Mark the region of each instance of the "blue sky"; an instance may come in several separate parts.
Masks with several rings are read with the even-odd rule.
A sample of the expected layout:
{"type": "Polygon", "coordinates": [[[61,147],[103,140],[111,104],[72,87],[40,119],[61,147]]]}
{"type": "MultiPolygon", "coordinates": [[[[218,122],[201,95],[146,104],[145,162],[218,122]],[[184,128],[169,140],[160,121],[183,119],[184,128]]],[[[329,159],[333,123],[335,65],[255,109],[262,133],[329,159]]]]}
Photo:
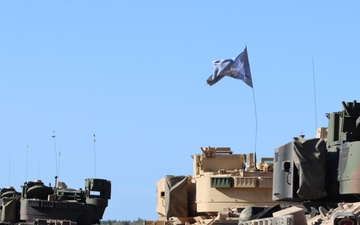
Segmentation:
{"type": "Polygon", "coordinates": [[[155,182],[166,175],[192,175],[192,155],[200,153],[200,146],[231,147],[236,154],[254,152],[256,136],[256,149],[258,157],[272,156],[275,147],[290,141],[301,133],[310,138],[315,137],[315,127],[327,126],[326,112],[341,111],[341,101],[358,100],[360,36],[360,3],[356,1],[304,1],[292,3],[285,1],[118,1],[1,1],[0,6],[0,150],[2,157],[0,187],[13,186],[18,190],[25,180],[40,179],[53,184],[57,169],[60,180],[65,181],[69,187],[83,188],[85,178],[96,177],[112,180],[112,197],[103,219],[132,220],[139,218],[151,220],[157,218],[155,211],[155,182]],[[241,81],[226,77],[213,86],[207,87],[205,82],[212,72],[212,61],[236,57],[247,45],[254,87],[257,117],[255,113],[253,90],[241,81]],[[54,130],[56,134],[55,144],[52,136],[54,130]],[[97,138],[94,146],[93,133],[97,138]],[[316,96],[315,108],[314,83],[316,96]]]}

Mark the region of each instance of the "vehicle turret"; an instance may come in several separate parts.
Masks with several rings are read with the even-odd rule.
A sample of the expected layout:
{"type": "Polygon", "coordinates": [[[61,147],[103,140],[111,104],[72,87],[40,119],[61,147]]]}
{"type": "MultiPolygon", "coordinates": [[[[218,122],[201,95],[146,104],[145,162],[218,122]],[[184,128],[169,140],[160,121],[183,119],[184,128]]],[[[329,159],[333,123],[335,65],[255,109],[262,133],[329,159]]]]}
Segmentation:
{"type": "Polygon", "coordinates": [[[273,199],[277,201],[291,201],[312,202],[312,204],[327,205],[343,201],[348,202],[354,202],[359,200],[360,190],[360,104],[355,101],[352,102],[342,103],[342,111],[338,112],[326,113],[329,122],[327,128],[319,128],[317,131],[317,137],[306,140],[302,137],[296,137],[290,142],[275,148],[274,178],[273,199]]]}
{"type": "Polygon", "coordinates": [[[111,182],[103,179],[91,178],[85,180],[85,190],[68,188],[64,182],[57,182],[57,176],[55,180],[56,185],[53,187],[45,185],[41,180],[29,181],[24,183],[21,193],[15,191],[14,187],[5,188],[1,189],[1,217],[0,224],[42,224],[46,225],[55,224],[70,224],[87,225],[99,223],[108,204],[111,194],[111,182]]]}
{"type": "Polygon", "coordinates": [[[217,216],[220,211],[225,211],[224,213],[231,216],[238,217],[242,209],[251,206],[268,207],[278,204],[272,201],[272,190],[273,158],[262,158],[259,164],[256,163],[256,155],[252,153],[248,154],[234,154],[230,148],[221,148],[207,147],[201,149],[201,154],[196,154],[192,156],[193,162],[193,176],[178,176],[168,175],[158,181],[156,185],[157,213],[160,220],[164,221],[169,220],[173,220],[177,223],[194,222],[196,217],[201,216],[204,218],[210,219],[217,216]]]}

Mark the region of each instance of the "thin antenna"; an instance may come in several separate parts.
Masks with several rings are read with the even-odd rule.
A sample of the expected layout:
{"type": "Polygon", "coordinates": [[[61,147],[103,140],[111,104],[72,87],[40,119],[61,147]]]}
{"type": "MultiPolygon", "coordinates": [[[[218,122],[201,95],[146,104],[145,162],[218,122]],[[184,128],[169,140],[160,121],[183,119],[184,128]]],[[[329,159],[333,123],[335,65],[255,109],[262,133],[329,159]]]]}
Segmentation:
{"type": "Polygon", "coordinates": [[[315,115],[315,131],[318,128],[317,123],[317,107],[316,92],[316,86],[315,77],[314,62],[314,58],[312,58],[313,75],[313,82],[314,88],[313,86],[314,92],[314,99],[315,115]]]}
{"type": "Polygon", "coordinates": [[[26,177],[25,181],[29,181],[27,180],[28,166],[28,145],[25,147],[27,147],[26,152],[26,177]]]}
{"type": "Polygon", "coordinates": [[[7,186],[11,186],[11,181],[10,183],[11,177],[11,156],[9,156],[9,175],[8,179],[9,185],[7,186]]]}
{"type": "Polygon", "coordinates": [[[95,134],[93,134],[94,148],[93,146],[94,152],[94,178],[96,178],[96,153],[95,148],[96,138],[95,134]]]}
{"type": "Polygon", "coordinates": [[[38,177],[40,178],[41,164],[41,158],[39,158],[39,162],[38,171],[38,177]]]}
{"type": "Polygon", "coordinates": [[[61,163],[61,147],[60,147],[58,156],[59,156],[58,162],[59,160],[59,165],[58,174],[59,172],[58,176],[60,176],[60,173],[61,169],[60,171],[61,167],[60,169],[61,163]]]}
{"type": "Polygon", "coordinates": [[[57,174],[57,156],[56,143],[55,139],[56,135],[55,137],[55,132],[53,129],[53,133],[52,137],[54,140],[54,144],[55,158],[55,174],[57,177],[58,172],[57,174]]]}

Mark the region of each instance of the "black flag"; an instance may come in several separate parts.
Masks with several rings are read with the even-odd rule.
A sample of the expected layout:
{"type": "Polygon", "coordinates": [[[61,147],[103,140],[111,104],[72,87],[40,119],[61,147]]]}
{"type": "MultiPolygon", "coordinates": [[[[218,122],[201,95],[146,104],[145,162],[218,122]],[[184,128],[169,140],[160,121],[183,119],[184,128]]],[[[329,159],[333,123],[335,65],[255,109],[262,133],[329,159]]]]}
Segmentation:
{"type": "Polygon", "coordinates": [[[243,52],[239,54],[236,58],[232,59],[218,60],[213,62],[214,70],[213,74],[207,79],[207,84],[210,86],[216,83],[225,76],[233,77],[233,78],[242,80],[248,85],[252,88],[253,88],[252,79],[251,75],[249,62],[247,53],[247,49],[245,48],[243,52]]]}

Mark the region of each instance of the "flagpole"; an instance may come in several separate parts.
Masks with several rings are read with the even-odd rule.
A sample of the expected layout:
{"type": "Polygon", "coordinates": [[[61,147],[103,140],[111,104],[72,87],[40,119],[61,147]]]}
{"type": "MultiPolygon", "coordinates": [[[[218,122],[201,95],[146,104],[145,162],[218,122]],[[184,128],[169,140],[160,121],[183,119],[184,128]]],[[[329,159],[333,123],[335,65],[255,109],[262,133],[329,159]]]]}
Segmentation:
{"type": "MultiPolygon", "coordinates": [[[[257,169],[257,160],[256,156],[257,140],[257,115],[256,102],[254,88],[252,81],[250,69],[250,64],[248,58],[247,50],[247,46],[245,44],[245,48],[244,52],[246,53],[246,58],[248,69],[248,77],[246,78],[250,78],[250,83],[245,80],[242,80],[252,88],[253,96],[254,105],[255,123],[255,135],[254,142],[255,140],[254,147],[254,157],[255,169],[257,169]]],[[[245,73],[245,78],[246,76],[246,71],[245,73]]]]}
{"type": "Polygon", "coordinates": [[[256,166],[256,154],[257,138],[257,116],[256,103],[255,96],[254,87],[252,87],[253,93],[254,106],[255,120],[255,139],[254,152],[255,168],[256,166]]]}

